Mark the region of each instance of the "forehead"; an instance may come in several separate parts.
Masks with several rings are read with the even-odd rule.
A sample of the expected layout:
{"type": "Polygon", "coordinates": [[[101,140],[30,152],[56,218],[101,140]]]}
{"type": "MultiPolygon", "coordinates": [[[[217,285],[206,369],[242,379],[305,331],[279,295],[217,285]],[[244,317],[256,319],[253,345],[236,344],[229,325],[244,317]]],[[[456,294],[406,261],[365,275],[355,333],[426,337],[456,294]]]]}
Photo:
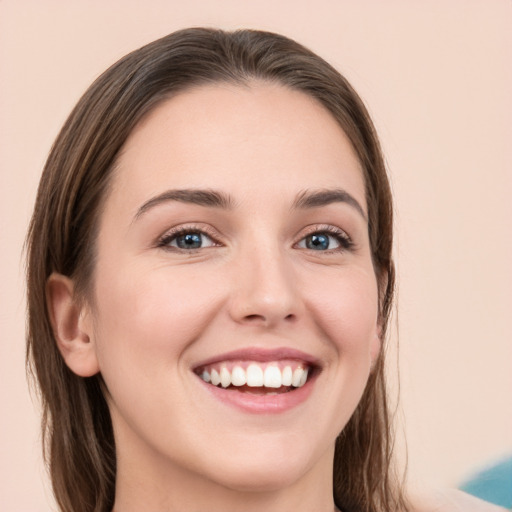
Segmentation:
{"type": "Polygon", "coordinates": [[[249,85],[214,84],[190,89],[160,104],[134,129],[126,142],[118,162],[114,183],[114,190],[122,190],[124,199],[139,203],[148,197],[169,188],[229,188],[229,193],[242,198],[250,192],[289,194],[309,188],[346,188],[365,206],[364,181],[360,163],[345,133],[331,114],[315,99],[303,93],[276,84],[254,83],[249,85]]]}

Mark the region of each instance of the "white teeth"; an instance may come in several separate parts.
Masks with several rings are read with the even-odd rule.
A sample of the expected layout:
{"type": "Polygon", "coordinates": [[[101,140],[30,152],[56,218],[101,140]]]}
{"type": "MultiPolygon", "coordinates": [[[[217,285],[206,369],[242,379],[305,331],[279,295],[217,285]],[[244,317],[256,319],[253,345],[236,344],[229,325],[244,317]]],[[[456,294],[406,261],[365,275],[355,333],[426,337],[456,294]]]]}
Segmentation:
{"type": "Polygon", "coordinates": [[[282,385],[285,386],[291,386],[292,384],[292,380],[293,374],[292,370],[290,366],[287,366],[283,369],[282,374],[282,385]]]}
{"type": "MultiPolygon", "coordinates": [[[[298,368],[294,370],[292,380],[292,385],[295,387],[299,387],[304,373],[304,371],[302,368],[298,368]]],[[[213,376],[212,374],[212,378],[213,380],[213,376]]]]}
{"type": "Polygon", "coordinates": [[[222,387],[227,388],[231,383],[231,375],[228,369],[224,367],[221,370],[220,375],[221,383],[222,387]]]}
{"type": "Polygon", "coordinates": [[[202,380],[215,386],[221,385],[224,389],[232,385],[238,387],[246,385],[250,387],[263,387],[276,389],[283,386],[288,387],[292,386],[296,388],[301,387],[307,382],[308,374],[308,369],[298,367],[293,370],[291,365],[287,365],[281,370],[277,363],[271,364],[264,364],[263,368],[259,363],[250,363],[245,371],[241,365],[234,366],[231,371],[225,365],[218,369],[212,368],[204,369],[199,376],[202,380]]]}
{"type": "Polygon", "coordinates": [[[211,383],[216,386],[219,384],[220,384],[221,380],[218,372],[214,369],[212,369],[211,374],[211,383]]]}
{"type": "Polygon", "coordinates": [[[271,388],[277,388],[281,387],[282,383],[281,371],[277,367],[273,366],[269,366],[265,369],[264,376],[264,386],[271,388]]]}
{"type": "Polygon", "coordinates": [[[235,386],[241,386],[245,385],[247,380],[246,377],[246,372],[239,366],[235,366],[233,369],[231,377],[232,384],[235,386]]]}
{"type": "Polygon", "coordinates": [[[247,385],[250,387],[262,387],[264,382],[263,377],[263,370],[258,365],[254,364],[250,364],[247,369],[247,385]]]}

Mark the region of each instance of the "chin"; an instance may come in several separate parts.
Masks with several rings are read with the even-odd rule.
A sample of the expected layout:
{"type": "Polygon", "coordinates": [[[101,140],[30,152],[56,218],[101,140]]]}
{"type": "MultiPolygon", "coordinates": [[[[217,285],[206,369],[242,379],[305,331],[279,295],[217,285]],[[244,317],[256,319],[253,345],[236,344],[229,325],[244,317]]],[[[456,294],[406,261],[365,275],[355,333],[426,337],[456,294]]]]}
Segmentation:
{"type": "Polygon", "coordinates": [[[220,479],[217,476],[217,482],[223,486],[238,492],[273,492],[290,486],[299,480],[306,472],[306,468],[291,468],[287,465],[281,468],[270,464],[266,464],[268,465],[255,467],[239,467],[230,472],[225,472],[220,479]]]}
{"type": "Polygon", "coordinates": [[[271,492],[288,487],[302,479],[312,468],[316,459],[312,453],[298,451],[296,443],[292,449],[287,449],[281,445],[276,449],[260,449],[248,450],[243,454],[234,458],[232,453],[223,461],[218,460],[217,471],[213,478],[223,486],[239,492],[271,492]]]}

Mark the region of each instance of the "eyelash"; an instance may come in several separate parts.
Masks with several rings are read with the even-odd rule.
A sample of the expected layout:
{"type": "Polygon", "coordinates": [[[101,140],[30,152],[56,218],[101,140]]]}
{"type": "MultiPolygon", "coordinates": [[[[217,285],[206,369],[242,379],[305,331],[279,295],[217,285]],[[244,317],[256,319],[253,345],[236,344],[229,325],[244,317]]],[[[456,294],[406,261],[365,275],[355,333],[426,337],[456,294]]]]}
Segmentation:
{"type": "MultiPolygon", "coordinates": [[[[354,249],[355,244],[349,235],[344,231],[339,228],[329,225],[316,225],[308,228],[307,232],[304,234],[296,245],[308,237],[314,235],[327,235],[333,237],[339,243],[340,247],[329,249],[322,251],[315,251],[329,254],[350,251],[354,249]]],[[[313,249],[309,250],[313,252],[313,249]]]]}
{"type": "Polygon", "coordinates": [[[181,226],[165,233],[157,242],[157,246],[165,250],[172,251],[177,251],[191,253],[198,251],[205,248],[189,249],[183,249],[176,247],[170,246],[171,241],[172,242],[180,236],[191,234],[199,234],[208,237],[213,242],[211,246],[219,246],[220,244],[217,240],[216,234],[205,227],[200,227],[192,225],[185,226],[181,226]]]}
{"type": "MultiPolygon", "coordinates": [[[[177,251],[189,253],[193,253],[207,247],[184,249],[169,245],[180,236],[191,234],[199,234],[208,237],[212,242],[211,248],[222,244],[217,241],[217,236],[213,231],[206,228],[192,225],[181,226],[165,233],[157,242],[157,247],[170,251],[177,251]]],[[[355,244],[350,237],[345,231],[330,225],[316,225],[310,227],[297,243],[293,244],[296,246],[308,237],[314,235],[327,235],[335,239],[339,243],[340,247],[320,251],[316,251],[306,248],[306,250],[325,253],[329,254],[353,250],[355,244]]]]}

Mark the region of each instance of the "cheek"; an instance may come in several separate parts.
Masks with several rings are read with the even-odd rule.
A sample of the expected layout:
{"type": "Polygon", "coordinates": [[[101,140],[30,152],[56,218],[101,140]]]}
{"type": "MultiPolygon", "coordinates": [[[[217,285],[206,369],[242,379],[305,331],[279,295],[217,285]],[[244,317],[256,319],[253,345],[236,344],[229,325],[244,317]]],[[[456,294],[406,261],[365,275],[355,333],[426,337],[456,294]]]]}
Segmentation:
{"type": "Polygon", "coordinates": [[[162,425],[176,425],[176,411],[181,411],[179,417],[190,418],[190,407],[183,411],[183,395],[169,391],[181,389],[187,367],[181,363],[189,345],[193,344],[207,326],[216,309],[217,301],[212,293],[205,293],[205,289],[215,290],[214,284],[198,278],[187,270],[172,273],[164,266],[153,268],[131,266],[129,270],[104,272],[98,272],[96,291],[97,311],[94,333],[100,370],[108,390],[111,413],[117,426],[127,424],[143,438],[148,438],[147,425],[141,418],[151,418],[151,423],[162,425]]]}
{"type": "Polygon", "coordinates": [[[181,354],[204,330],[215,313],[217,303],[214,283],[206,282],[204,276],[200,279],[193,273],[186,270],[180,273],[170,272],[165,267],[155,268],[136,268],[132,266],[128,272],[104,272],[102,276],[99,272],[96,290],[98,315],[96,325],[100,367],[105,374],[115,360],[115,368],[123,368],[132,371],[155,372],[177,368],[181,354]]]}
{"type": "Polygon", "coordinates": [[[320,330],[319,335],[324,341],[330,355],[323,377],[323,386],[319,401],[319,407],[323,412],[324,427],[331,432],[331,437],[335,438],[348,422],[361,398],[368,380],[375,343],[379,343],[377,338],[378,298],[376,279],[372,271],[355,267],[340,269],[328,276],[319,277],[315,282],[315,287],[311,286],[308,293],[309,301],[308,306],[315,321],[316,328],[320,330]]]}
{"type": "Polygon", "coordinates": [[[307,294],[310,308],[314,313],[317,323],[338,351],[340,356],[344,356],[367,353],[375,338],[377,331],[378,305],[378,296],[376,278],[371,271],[355,268],[347,268],[324,278],[315,280],[315,286],[310,286],[307,294]]]}

